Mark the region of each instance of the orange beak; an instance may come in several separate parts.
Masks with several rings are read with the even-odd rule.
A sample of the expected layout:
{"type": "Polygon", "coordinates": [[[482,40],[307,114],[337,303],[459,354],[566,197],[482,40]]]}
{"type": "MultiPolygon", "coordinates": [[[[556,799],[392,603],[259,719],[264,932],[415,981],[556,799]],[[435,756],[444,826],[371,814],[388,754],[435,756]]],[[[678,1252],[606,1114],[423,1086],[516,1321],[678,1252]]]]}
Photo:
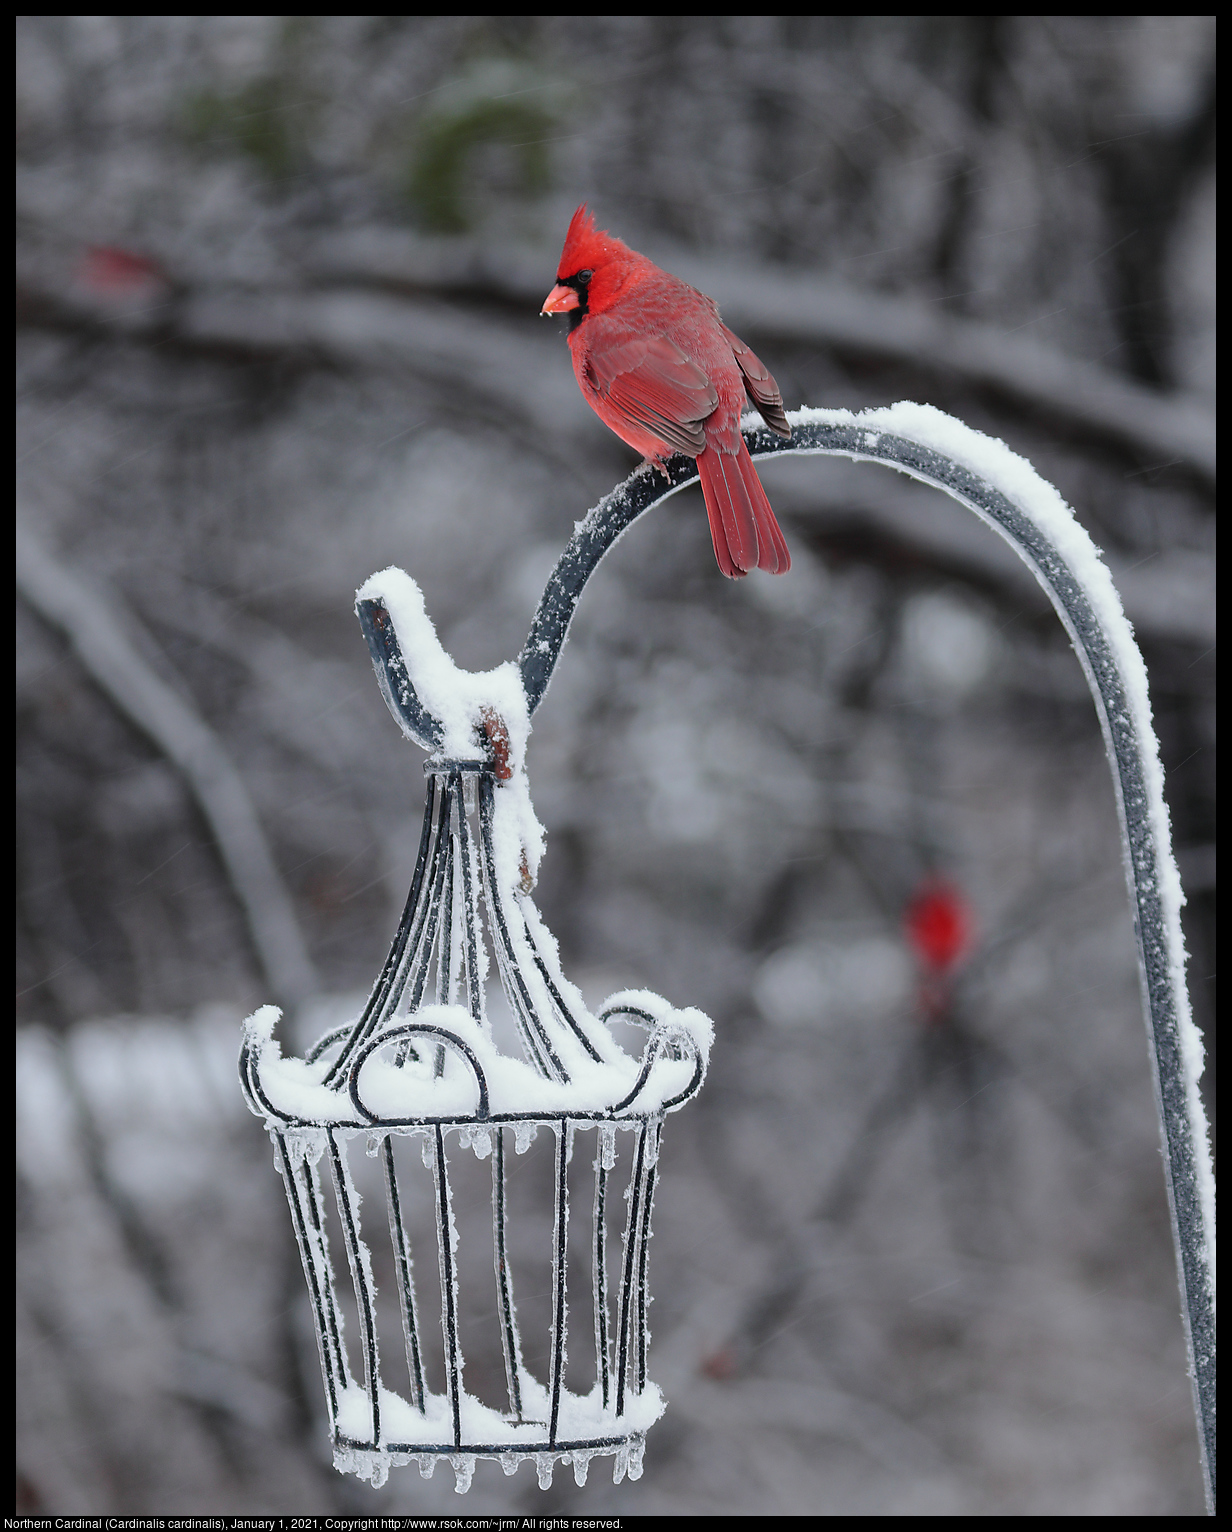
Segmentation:
{"type": "Polygon", "coordinates": [[[559,284],[551,290],[541,309],[541,316],[545,315],[565,313],[580,306],[580,297],[574,289],[563,284],[559,284]]]}

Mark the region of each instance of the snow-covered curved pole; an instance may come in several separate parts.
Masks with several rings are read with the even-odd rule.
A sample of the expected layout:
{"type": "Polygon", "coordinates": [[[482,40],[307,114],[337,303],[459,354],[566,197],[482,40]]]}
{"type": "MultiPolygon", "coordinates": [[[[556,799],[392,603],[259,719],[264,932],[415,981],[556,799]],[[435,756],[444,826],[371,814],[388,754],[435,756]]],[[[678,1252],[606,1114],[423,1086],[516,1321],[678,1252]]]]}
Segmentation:
{"type": "MultiPolygon", "coordinates": [[[[1127,879],[1135,917],[1144,1003],[1161,1131],[1208,1504],[1213,1510],[1215,1454],[1214,1185],[1205,1115],[1198,1088],[1203,1061],[1202,1038],[1192,1020],[1186,986],[1180,913],[1183,897],[1173,852],[1156,736],[1153,731],[1145,665],[1100,552],[1054,488],[1009,448],[929,406],[902,404],[861,413],[804,409],[788,414],[794,433],[788,442],[750,421],[743,427],[754,459],[785,453],[834,455],[885,464],[950,494],[1005,538],[1033,570],[1066,628],[1086,674],[1102,727],[1118,804],[1127,879]]],[[[636,518],[698,478],[693,460],[676,456],[666,466],[670,479],[642,467],[582,519],[548,583],[519,661],[530,710],[536,709],[547,688],[580,594],[602,557],[636,518]]]]}
{"type": "MultiPolygon", "coordinates": [[[[785,453],[840,456],[859,461],[879,462],[942,490],[969,508],[1013,546],[1042,585],[1069,634],[1087,677],[1104,735],[1118,807],[1127,880],[1135,919],[1144,1007],[1151,1054],[1208,1506],[1214,1509],[1215,1421],[1214,1181],[1206,1120],[1198,1086],[1203,1064],[1203,1041],[1192,1020],[1186,985],[1180,911],[1183,902],[1150,707],[1145,665],[1101,554],[1057,492],[1005,445],[928,406],[905,403],[866,412],[803,409],[788,414],[793,436],[785,441],[751,418],[742,426],[754,459],[785,453]]],[[[547,584],[518,663],[529,714],[538,707],[549,685],[580,595],[602,558],[637,518],[698,478],[695,461],[676,455],[658,472],[642,466],[579,521],[547,584]]],[[[378,624],[380,603],[358,603],[386,700],[406,733],[428,750],[441,747],[441,724],[414,693],[394,635],[378,624]]]]}

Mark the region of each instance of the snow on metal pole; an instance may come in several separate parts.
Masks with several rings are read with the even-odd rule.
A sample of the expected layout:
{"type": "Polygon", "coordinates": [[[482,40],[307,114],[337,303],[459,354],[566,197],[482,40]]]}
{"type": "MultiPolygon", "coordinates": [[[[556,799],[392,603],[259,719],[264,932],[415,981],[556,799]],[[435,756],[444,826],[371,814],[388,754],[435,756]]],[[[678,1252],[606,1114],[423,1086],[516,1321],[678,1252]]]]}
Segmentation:
{"type": "MultiPolygon", "coordinates": [[[[1057,492],[1005,445],[928,406],[905,403],[866,412],[803,409],[789,414],[793,437],[787,441],[750,422],[743,427],[754,459],[785,453],[838,456],[884,464],[943,491],[965,505],[1009,542],[1036,575],[1068,632],[1088,680],[1104,736],[1119,813],[1126,874],[1134,917],[1150,1051],[1208,1508],[1215,1510],[1215,1195],[1207,1123],[1198,1088],[1204,1047],[1189,1010],[1180,911],[1183,902],[1150,707],[1145,665],[1101,554],[1057,492]]],[[[531,713],[546,692],[581,592],[605,553],[640,515],[698,478],[694,460],[679,455],[665,464],[668,480],[644,466],[602,500],[577,526],[548,583],[518,662],[531,713]]]]}

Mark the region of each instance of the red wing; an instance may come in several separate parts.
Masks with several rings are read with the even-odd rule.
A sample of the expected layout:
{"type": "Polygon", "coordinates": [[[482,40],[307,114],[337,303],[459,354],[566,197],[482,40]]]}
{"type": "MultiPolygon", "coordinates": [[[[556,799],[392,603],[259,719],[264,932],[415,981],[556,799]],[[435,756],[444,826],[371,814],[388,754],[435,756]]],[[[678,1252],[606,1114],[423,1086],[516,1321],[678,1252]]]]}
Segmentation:
{"type": "Polygon", "coordinates": [[[743,376],[747,393],[768,425],[779,435],[790,438],[791,430],[784,413],[782,396],[774,379],[760,359],[726,326],[721,326],[743,376]]]}
{"type": "Polygon", "coordinates": [[[597,392],[633,425],[651,432],[673,450],[696,458],[707,446],[702,425],[718,405],[718,394],[703,372],[672,341],[662,337],[634,337],[592,349],[585,365],[597,392]]]}

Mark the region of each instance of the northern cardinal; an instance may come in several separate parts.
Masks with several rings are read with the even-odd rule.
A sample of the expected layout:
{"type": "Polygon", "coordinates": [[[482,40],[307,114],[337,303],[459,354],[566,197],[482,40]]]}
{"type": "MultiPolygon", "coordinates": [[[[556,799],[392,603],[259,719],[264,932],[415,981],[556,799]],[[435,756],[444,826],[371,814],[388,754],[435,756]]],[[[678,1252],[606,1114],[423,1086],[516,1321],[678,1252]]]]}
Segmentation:
{"type": "Polygon", "coordinates": [[[908,905],[904,918],[906,934],[920,963],[918,998],[921,1012],[928,1023],[939,1024],[946,1020],[951,1003],[953,971],[972,945],[973,933],[972,913],[959,889],[944,879],[934,876],[925,879],[908,905]]]}
{"type": "Polygon", "coordinates": [[[540,312],[569,315],[572,362],[583,396],[604,423],[656,467],[675,452],[696,458],[718,565],[726,577],[739,578],[755,567],[780,575],[790,568],[790,555],[738,426],[746,392],[770,428],[785,438],[791,435],[778,385],[760,360],[722,323],[714,301],[663,270],[617,238],[598,229],[584,204],[570,222],[554,286],[540,312]]]}
{"type": "Polygon", "coordinates": [[[964,898],[954,885],[938,877],[928,877],[918,888],[906,911],[905,926],[910,942],[924,966],[936,972],[943,972],[954,967],[970,946],[972,934],[972,917],[964,898]]]}

